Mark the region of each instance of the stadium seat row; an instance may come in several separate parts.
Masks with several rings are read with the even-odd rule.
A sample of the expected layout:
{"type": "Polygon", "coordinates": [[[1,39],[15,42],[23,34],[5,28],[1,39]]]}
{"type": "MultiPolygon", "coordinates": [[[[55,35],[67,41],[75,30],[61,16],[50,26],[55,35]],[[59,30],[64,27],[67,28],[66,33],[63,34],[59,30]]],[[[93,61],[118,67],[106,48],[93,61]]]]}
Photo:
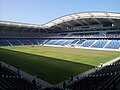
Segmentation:
{"type": "Polygon", "coordinates": [[[111,40],[101,39],[97,40],[93,39],[84,40],[80,39],[82,40],[78,39],[3,39],[1,40],[0,41],[0,46],[18,46],[22,45],[20,46],[25,45],[42,45],[40,44],[44,45],[42,44],[50,45],[63,46],[70,45],[68,46],[72,45],[82,47],[98,48],[102,48],[115,49],[119,49],[120,47],[120,40],[111,40]]]}

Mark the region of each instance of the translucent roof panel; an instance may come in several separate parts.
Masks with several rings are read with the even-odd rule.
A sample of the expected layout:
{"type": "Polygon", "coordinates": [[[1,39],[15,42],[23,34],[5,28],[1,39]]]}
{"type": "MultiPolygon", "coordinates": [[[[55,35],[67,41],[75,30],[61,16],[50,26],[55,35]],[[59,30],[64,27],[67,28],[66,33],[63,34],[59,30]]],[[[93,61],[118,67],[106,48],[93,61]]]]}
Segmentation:
{"type": "Polygon", "coordinates": [[[120,13],[115,14],[117,13],[107,13],[111,16],[115,16],[120,17],[120,13]]]}
{"type": "Polygon", "coordinates": [[[44,25],[44,26],[48,26],[49,27],[55,25],[51,22],[55,22],[53,23],[58,24],[65,22],[67,22],[71,20],[79,19],[80,17],[80,19],[91,18],[108,18],[108,15],[110,19],[111,18],[120,19],[120,13],[116,13],[102,12],[80,12],[82,13],[77,13],[66,15],[51,21],[45,24],[44,25]]]}
{"type": "Polygon", "coordinates": [[[107,15],[105,13],[97,12],[99,13],[92,12],[94,13],[90,13],[96,17],[98,16],[99,17],[105,17],[107,15]]]}
{"type": "Polygon", "coordinates": [[[107,18],[116,19],[120,19],[120,11],[119,13],[105,12],[81,12],[79,13],[75,13],[63,16],[53,20],[49,22],[42,25],[36,24],[21,23],[17,22],[4,21],[0,21],[0,24],[11,25],[19,26],[32,27],[37,27],[48,28],[59,24],[73,20],[79,19],[94,18],[107,18]]]}

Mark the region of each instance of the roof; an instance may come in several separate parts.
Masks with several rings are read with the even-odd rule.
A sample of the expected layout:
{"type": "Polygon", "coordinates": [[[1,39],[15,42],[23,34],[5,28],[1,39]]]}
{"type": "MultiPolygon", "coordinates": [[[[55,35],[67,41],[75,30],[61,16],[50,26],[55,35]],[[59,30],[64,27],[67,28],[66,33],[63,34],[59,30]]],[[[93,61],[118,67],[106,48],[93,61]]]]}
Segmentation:
{"type": "Polygon", "coordinates": [[[58,30],[70,28],[77,26],[82,26],[89,25],[98,24],[111,23],[115,23],[120,22],[120,12],[115,13],[117,12],[78,12],[80,13],[75,13],[63,16],[62,16],[51,21],[47,23],[41,25],[39,24],[34,24],[22,23],[18,22],[2,21],[0,19],[0,25],[9,26],[21,27],[34,28],[40,28],[48,30],[48,29],[53,30],[51,29],[56,30],[58,30]]]}
{"type": "Polygon", "coordinates": [[[33,24],[25,23],[17,22],[5,21],[0,20],[0,25],[15,26],[18,27],[16,26],[21,27],[30,27],[35,28],[33,27],[39,28],[42,26],[38,24],[33,24]]]}
{"type": "Polygon", "coordinates": [[[111,12],[82,12],[78,13],[75,13],[63,16],[55,19],[47,23],[42,25],[44,28],[52,28],[50,27],[57,28],[57,27],[61,28],[59,27],[64,28],[69,27],[73,27],[78,24],[82,26],[83,25],[88,25],[96,23],[100,24],[105,22],[106,24],[106,22],[109,23],[115,23],[115,20],[120,20],[120,11],[119,13],[111,12]]]}

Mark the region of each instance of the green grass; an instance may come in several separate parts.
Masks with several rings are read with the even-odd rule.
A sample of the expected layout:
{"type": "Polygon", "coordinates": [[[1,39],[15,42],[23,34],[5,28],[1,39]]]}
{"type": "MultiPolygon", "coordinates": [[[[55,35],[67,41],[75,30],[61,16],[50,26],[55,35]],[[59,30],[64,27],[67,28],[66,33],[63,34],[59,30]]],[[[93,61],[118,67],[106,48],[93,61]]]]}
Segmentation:
{"type": "Polygon", "coordinates": [[[15,66],[19,65],[21,69],[33,75],[38,75],[36,76],[52,84],[55,84],[60,82],[66,79],[71,76],[79,74],[94,67],[94,66],[98,66],[101,62],[104,63],[119,56],[120,56],[120,52],[110,51],[92,50],[83,49],[71,48],[63,48],[53,47],[37,46],[33,47],[29,46],[24,46],[19,47],[4,47],[0,48],[0,60],[15,66]]]}

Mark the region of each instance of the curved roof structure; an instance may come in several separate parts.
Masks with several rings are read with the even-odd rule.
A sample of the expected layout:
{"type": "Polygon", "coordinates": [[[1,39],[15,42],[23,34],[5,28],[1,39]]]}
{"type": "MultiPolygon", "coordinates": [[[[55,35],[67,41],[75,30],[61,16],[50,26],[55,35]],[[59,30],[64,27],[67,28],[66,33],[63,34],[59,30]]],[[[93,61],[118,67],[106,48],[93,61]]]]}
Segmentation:
{"type": "Polygon", "coordinates": [[[21,23],[17,22],[3,21],[0,20],[0,24],[1,28],[7,26],[7,27],[16,28],[16,27],[22,29],[28,29],[35,30],[35,29],[43,31],[54,30],[65,30],[70,29],[77,26],[82,26],[91,25],[100,24],[104,25],[105,24],[109,24],[120,23],[120,12],[117,13],[113,12],[81,12],[79,13],[75,13],[63,16],[55,19],[47,23],[41,25],[39,24],[35,24],[21,23]]]}
{"type": "Polygon", "coordinates": [[[52,28],[50,27],[55,28],[60,28],[73,27],[77,25],[83,26],[84,25],[96,24],[107,23],[116,23],[116,20],[120,20],[120,11],[119,13],[105,12],[79,12],[81,13],[76,13],[63,16],[53,20],[47,23],[42,25],[44,28],[52,28]]]}
{"type": "Polygon", "coordinates": [[[0,25],[15,26],[22,27],[34,27],[32,28],[36,27],[34,28],[40,28],[41,26],[42,25],[34,24],[24,23],[16,22],[4,21],[0,20],[0,25]]]}

